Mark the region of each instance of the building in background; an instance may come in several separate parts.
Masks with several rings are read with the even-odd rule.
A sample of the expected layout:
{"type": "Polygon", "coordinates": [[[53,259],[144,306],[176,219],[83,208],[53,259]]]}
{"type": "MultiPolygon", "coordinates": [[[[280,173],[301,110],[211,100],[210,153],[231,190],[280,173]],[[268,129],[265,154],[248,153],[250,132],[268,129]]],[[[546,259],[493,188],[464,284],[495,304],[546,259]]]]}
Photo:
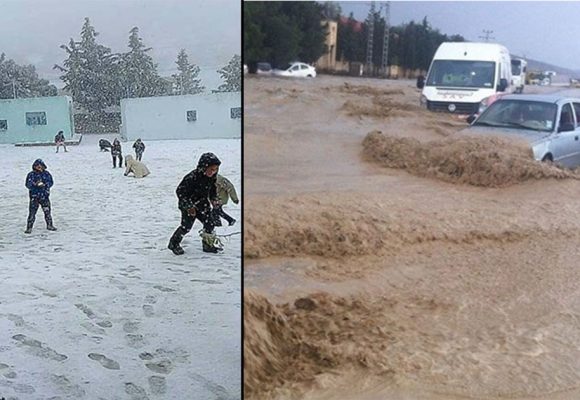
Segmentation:
{"type": "Polygon", "coordinates": [[[58,131],[62,130],[67,140],[72,140],[74,131],[73,110],[72,98],[68,96],[54,96],[50,97],[5,99],[0,100],[0,144],[45,144],[54,142],[54,137],[58,131]]]}
{"type": "Polygon", "coordinates": [[[241,92],[231,92],[227,93],[220,93],[189,95],[121,99],[121,136],[126,140],[133,140],[139,138],[143,140],[188,139],[241,138],[241,92]]]}
{"type": "Polygon", "coordinates": [[[326,29],[326,35],[325,44],[328,51],[320,57],[316,63],[316,66],[322,70],[336,70],[336,52],[337,44],[338,24],[336,21],[328,20],[324,20],[320,22],[326,29]]]}

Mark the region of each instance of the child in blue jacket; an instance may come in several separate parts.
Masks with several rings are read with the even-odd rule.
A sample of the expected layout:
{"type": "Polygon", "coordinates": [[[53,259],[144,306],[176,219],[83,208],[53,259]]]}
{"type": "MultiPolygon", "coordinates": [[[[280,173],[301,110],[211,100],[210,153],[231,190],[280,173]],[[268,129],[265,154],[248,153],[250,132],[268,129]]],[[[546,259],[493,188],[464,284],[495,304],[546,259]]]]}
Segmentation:
{"type": "Polygon", "coordinates": [[[30,202],[29,205],[29,213],[27,221],[27,228],[25,232],[28,234],[32,232],[32,229],[39,206],[41,207],[45,215],[45,220],[47,225],[47,229],[51,231],[56,231],[56,229],[53,225],[51,214],[51,207],[49,197],[50,193],[50,189],[53,185],[53,179],[50,173],[46,170],[46,166],[41,159],[37,159],[32,166],[32,171],[28,173],[25,184],[29,191],[30,202]]]}

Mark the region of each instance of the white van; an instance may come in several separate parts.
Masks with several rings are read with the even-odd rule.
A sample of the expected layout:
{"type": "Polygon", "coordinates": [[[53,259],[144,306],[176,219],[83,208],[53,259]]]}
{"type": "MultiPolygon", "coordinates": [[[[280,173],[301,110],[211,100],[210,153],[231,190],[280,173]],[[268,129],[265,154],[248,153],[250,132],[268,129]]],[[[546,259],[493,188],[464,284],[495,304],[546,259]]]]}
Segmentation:
{"type": "Polygon", "coordinates": [[[498,44],[486,43],[458,42],[444,42],[438,48],[431,63],[422,91],[421,104],[426,106],[429,110],[471,115],[479,113],[496,98],[498,93],[509,93],[513,92],[511,68],[511,60],[509,52],[505,47],[498,44]]]}
{"type": "Polygon", "coordinates": [[[523,93],[525,85],[526,76],[527,68],[527,61],[523,59],[517,59],[511,59],[512,79],[512,85],[513,83],[515,93],[523,93]]]}

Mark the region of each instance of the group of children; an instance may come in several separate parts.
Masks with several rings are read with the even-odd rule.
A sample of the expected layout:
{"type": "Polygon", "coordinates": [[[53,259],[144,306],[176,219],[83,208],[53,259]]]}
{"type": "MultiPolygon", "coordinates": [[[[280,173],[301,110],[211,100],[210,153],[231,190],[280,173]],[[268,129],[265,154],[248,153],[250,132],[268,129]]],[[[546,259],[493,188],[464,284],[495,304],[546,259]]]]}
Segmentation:
{"type": "MultiPolygon", "coordinates": [[[[116,137],[112,144],[106,139],[100,139],[99,142],[100,151],[108,152],[110,147],[113,163],[113,168],[117,168],[117,160],[119,168],[121,168],[123,160],[121,143],[116,137]]],[[[133,146],[136,156],[136,160],[141,161],[143,154],[145,150],[145,145],[139,137],[134,143],[133,146]]]]}
{"type": "MultiPolygon", "coordinates": [[[[221,218],[225,219],[231,227],[237,221],[224,211],[223,207],[231,199],[236,205],[240,202],[233,184],[226,178],[218,174],[221,162],[214,153],[203,153],[196,168],[185,176],[177,187],[178,207],[181,213],[181,223],[171,237],[168,247],[177,256],[185,253],[180,244],[183,238],[191,229],[196,219],[203,223],[202,238],[202,248],[203,252],[217,253],[223,250],[221,244],[214,231],[215,226],[222,226],[221,218]]],[[[32,170],[28,173],[25,184],[29,191],[29,213],[25,233],[31,234],[37,211],[40,206],[44,212],[47,229],[51,231],[57,231],[52,222],[50,196],[50,189],[53,185],[53,179],[45,164],[41,159],[37,159],[32,166],[32,170]]],[[[131,155],[127,155],[125,161],[126,170],[124,176],[133,173],[135,177],[140,178],[149,175],[149,170],[141,161],[145,146],[139,138],[133,145],[136,155],[136,160],[131,155]]],[[[113,168],[116,168],[118,158],[120,168],[122,161],[122,152],[119,140],[115,139],[112,145],[104,139],[100,139],[99,144],[102,151],[110,147],[113,160],[113,168]]],[[[61,140],[55,140],[58,151],[60,141],[64,146],[64,135],[61,140]]],[[[62,130],[57,136],[62,135],[62,130]]]]}

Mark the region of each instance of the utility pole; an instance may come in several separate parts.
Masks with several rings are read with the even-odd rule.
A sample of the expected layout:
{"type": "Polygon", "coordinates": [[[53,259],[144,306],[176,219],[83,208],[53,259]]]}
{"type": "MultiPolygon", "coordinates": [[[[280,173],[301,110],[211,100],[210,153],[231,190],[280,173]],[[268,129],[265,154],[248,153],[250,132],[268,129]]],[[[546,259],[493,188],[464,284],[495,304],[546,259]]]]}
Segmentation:
{"type": "Polygon", "coordinates": [[[371,1],[371,7],[368,15],[369,23],[368,29],[367,44],[367,54],[366,60],[367,74],[371,74],[372,70],[373,52],[374,26],[375,12],[375,1],[371,1]]]}
{"type": "Polygon", "coordinates": [[[495,40],[495,37],[490,37],[490,34],[493,33],[493,30],[481,30],[484,32],[485,36],[479,36],[479,38],[483,39],[487,42],[489,42],[490,39],[495,40]]]}
{"type": "Polygon", "coordinates": [[[390,2],[388,1],[384,4],[385,10],[385,24],[383,42],[383,50],[382,65],[381,65],[383,73],[386,78],[387,74],[388,56],[389,48],[389,44],[390,22],[390,2]]]}
{"type": "Polygon", "coordinates": [[[16,99],[16,91],[15,80],[13,77],[12,81],[13,93],[13,98],[16,99]]]}

